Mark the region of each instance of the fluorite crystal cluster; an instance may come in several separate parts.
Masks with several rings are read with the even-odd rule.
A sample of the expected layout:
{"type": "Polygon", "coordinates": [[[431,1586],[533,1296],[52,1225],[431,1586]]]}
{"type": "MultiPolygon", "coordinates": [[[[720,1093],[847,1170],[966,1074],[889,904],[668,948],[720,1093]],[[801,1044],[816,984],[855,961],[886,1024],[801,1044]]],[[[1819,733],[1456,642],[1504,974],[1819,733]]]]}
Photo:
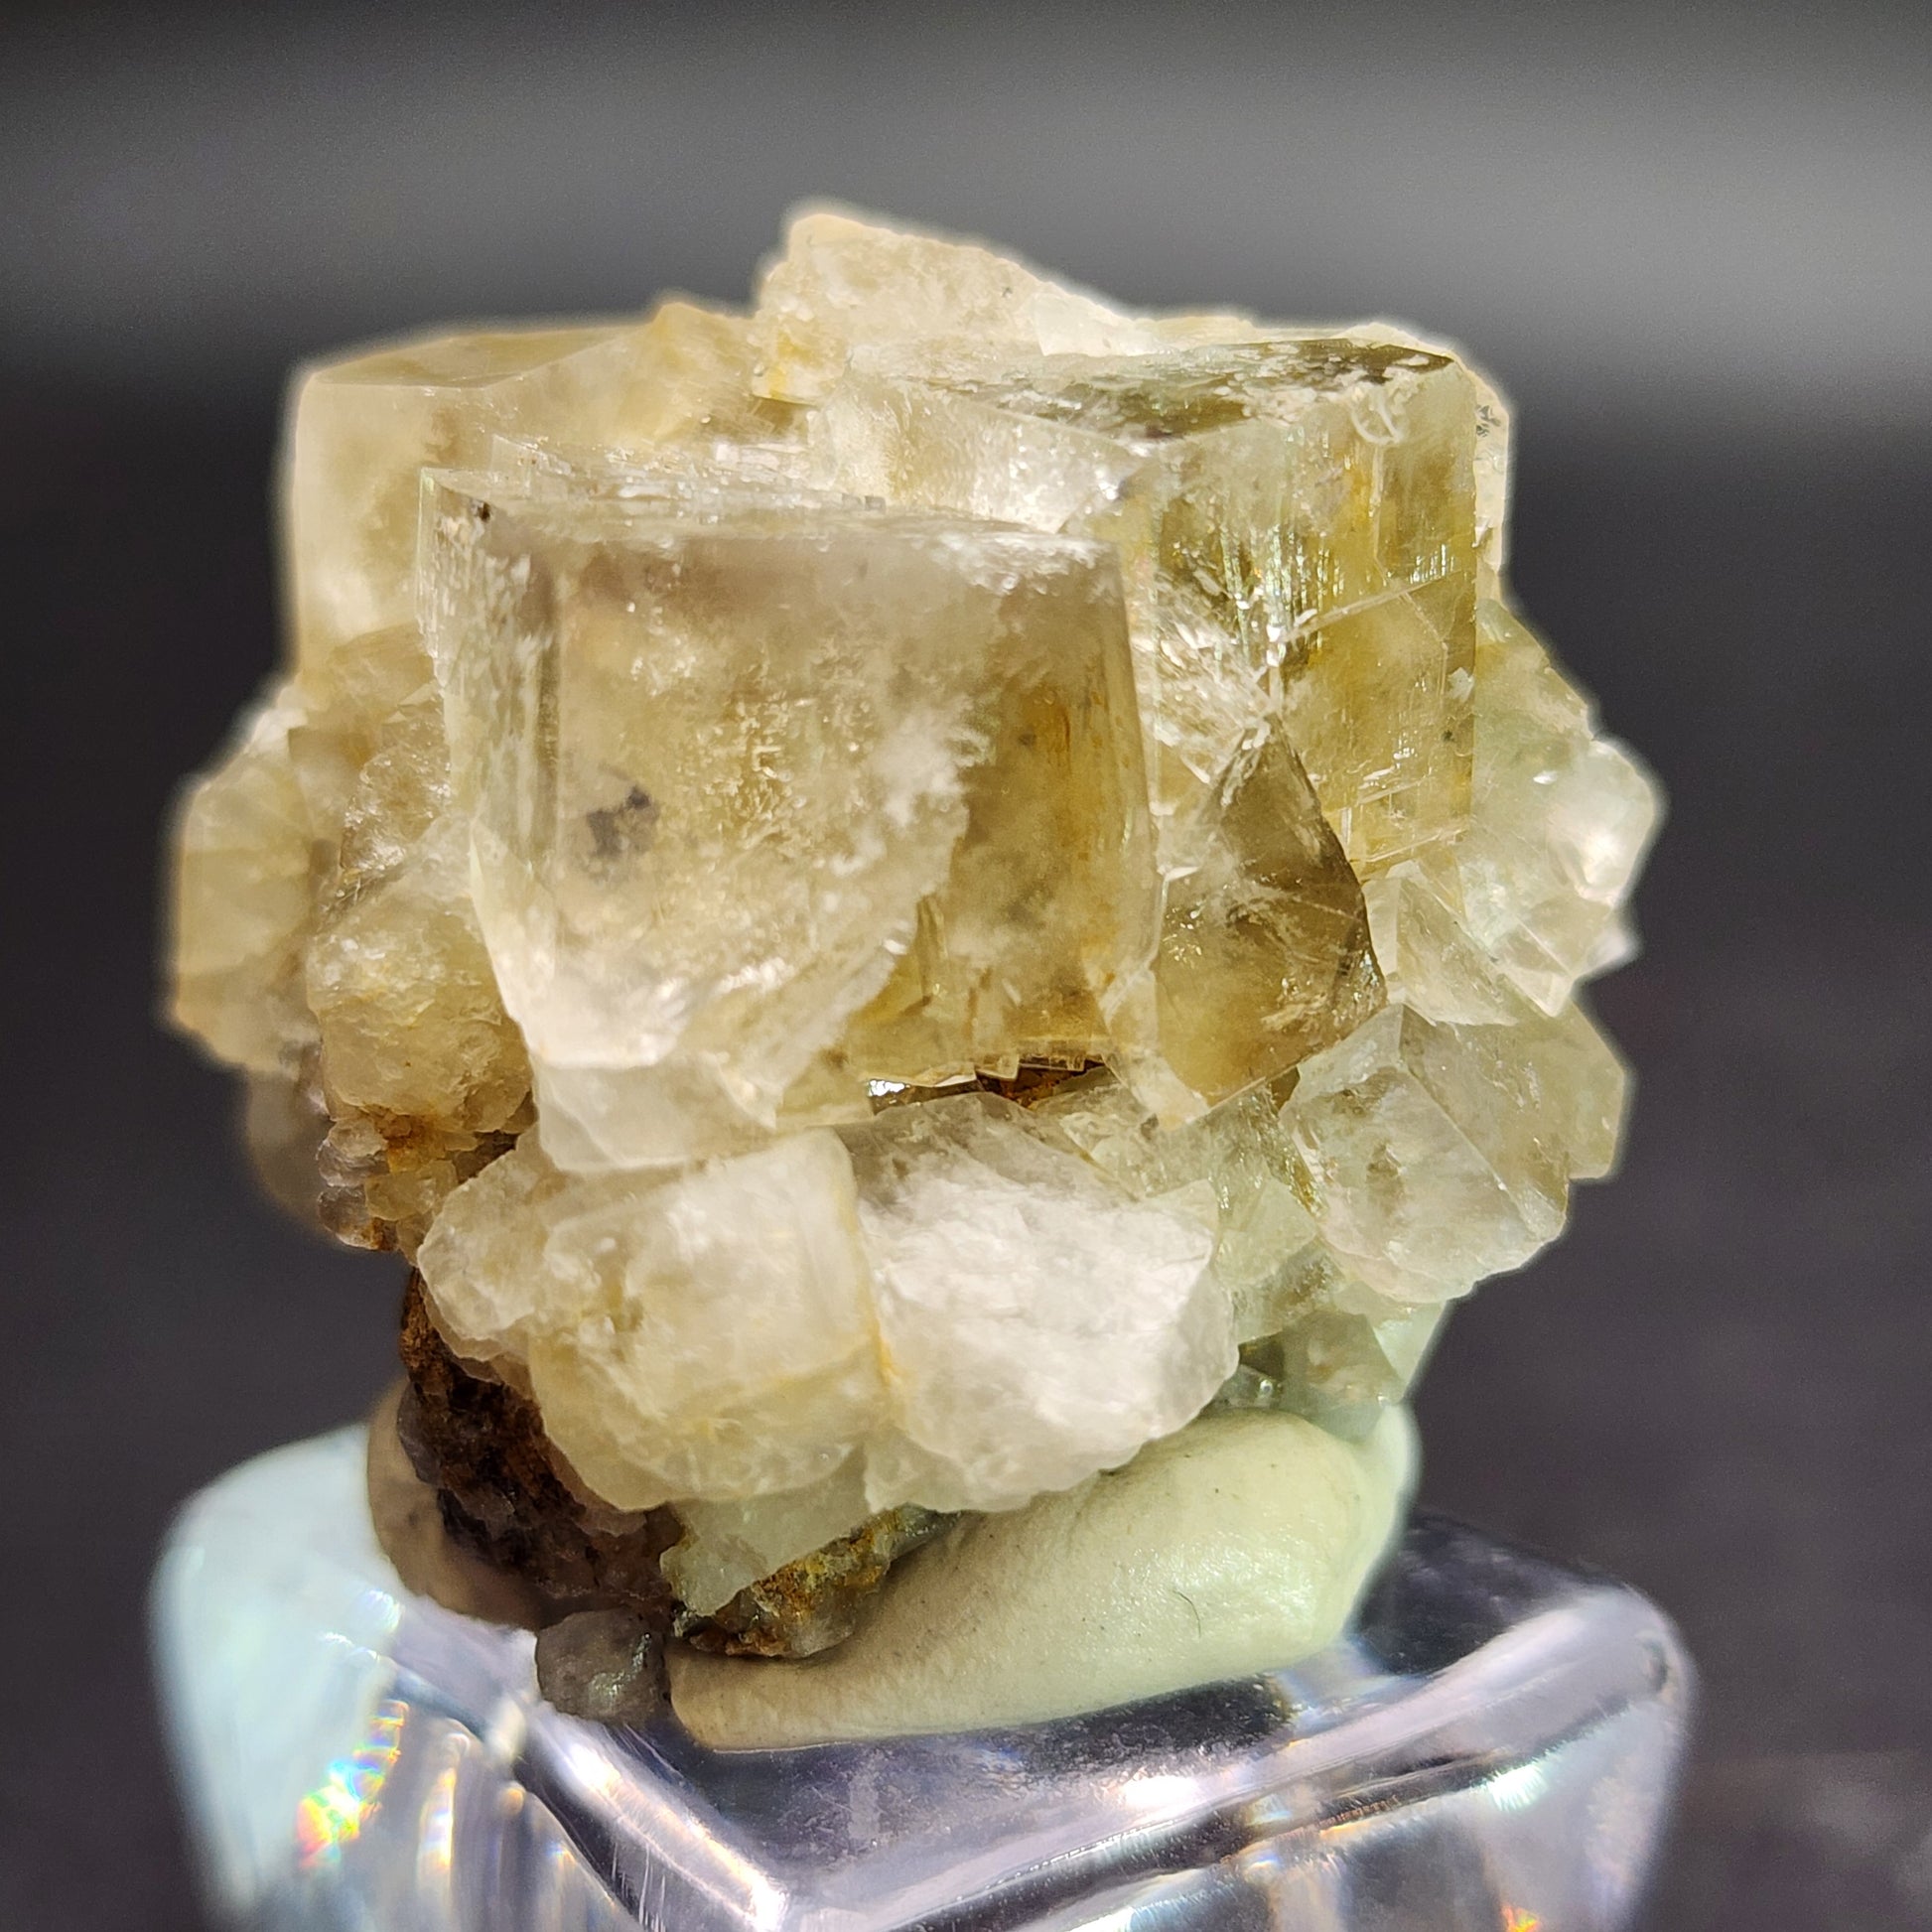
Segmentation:
{"type": "Polygon", "coordinates": [[[1494,392],[1451,351],[1385,325],[1323,330],[1125,312],[979,247],[813,211],[795,220],[748,315],[667,302],[641,321],[427,338],[315,367],[296,384],[285,460],[290,664],[180,815],[175,1017],[250,1079],[249,1135],[270,1181],[344,1239],[413,1261],[404,1436],[458,1535],[563,1606],[616,1602],[723,1651],[798,1656],[846,1636],[897,1555],[940,1537],[906,1572],[940,1577],[1122,1465],[1202,1466],[1262,1426],[1374,1456],[1449,1303],[1558,1234],[1572,1184],[1613,1162],[1626,1076],[1575,990],[1630,950],[1620,910],[1656,815],[1655,791],[1505,601],[1506,420],[1494,392]]]}

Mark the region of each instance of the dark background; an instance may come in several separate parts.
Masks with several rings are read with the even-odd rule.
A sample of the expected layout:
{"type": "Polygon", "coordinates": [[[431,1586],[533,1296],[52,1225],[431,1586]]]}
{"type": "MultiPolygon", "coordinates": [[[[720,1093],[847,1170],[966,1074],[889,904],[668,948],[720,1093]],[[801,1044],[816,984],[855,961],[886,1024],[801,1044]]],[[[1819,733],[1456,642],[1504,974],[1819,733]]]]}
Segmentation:
{"type": "Polygon", "coordinates": [[[1640,1070],[1640,1098],[1621,1181],[1584,1194],[1567,1243],[1456,1315],[1422,1398],[1429,1499],[1497,1529],[1613,1567],[1678,1615],[1705,1674],[1699,1750],[1654,1924],[1680,1932],[1932,1924],[1932,1325],[1923,1261],[1931,1194],[1927,736],[1932,720],[1932,22],[1920,8],[16,8],[0,22],[0,830],[4,843],[5,1253],[0,1255],[0,1928],[29,1932],[195,1925],[147,1682],[141,1589],[170,1508],[236,1458],[356,1414],[389,1372],[395,1270],[307,1240],[258,1201],[230,1137],[231,1083],[153,1026],[157,842],[172,785],[210,752],[275,649],[268,483],[280,373],[293,358],[361,335],[448,317],[637,306],[661,286],[738,299],[791,199],[821,193],[995,236],[1132,302],[1242,305],[1304,318],[1390,313],[1466,342],[1519,402],[1515,576],[1524,604],[1670,786],[1674,810],[1640,901],[1646,957],[1601,988],[1601,1008],[1640,1070]]]}

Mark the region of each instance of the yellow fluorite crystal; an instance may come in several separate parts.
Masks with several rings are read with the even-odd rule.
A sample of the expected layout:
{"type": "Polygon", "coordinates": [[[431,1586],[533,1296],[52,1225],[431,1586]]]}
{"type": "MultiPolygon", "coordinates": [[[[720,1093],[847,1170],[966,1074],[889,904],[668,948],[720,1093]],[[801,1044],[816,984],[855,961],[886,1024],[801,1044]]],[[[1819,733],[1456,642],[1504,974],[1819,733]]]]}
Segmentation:
{"type": "Polygon", "coordinates": [[[1216,784],[1257,728],[1281,720],[1353,863],[1372,867],[1452,834],[1467,803],[1475,599],[1487,535],[1478,474],[1488,392],[1450,355],[1366,331],[1357,338],[1290,337],[1109,356],[1060,354],[989,378],[967,365],[953,374],[907,354],[859,362],[814,425],[831,474],[846,487],[1054,529],[1092,530],[1119,544],[1131,595],[1147,729],[1156,748],[1156,805],[1185,852],[1188,805],[1216,784]]]}
{"type": "Polygon", "coordinates": [[[298,379],[288,423],[284,504],[294,649],[300,665],[318,664],[356,640],[416,617],[415,565],[421,472],[427,467],[462,467],[484,461],[495,435],[522,435],[626,452],[716,433],[752,433],[784,414],[748,393],[752,348],[744,323],[673,301],[644,322],[479,332],[419,339],[317,366],[298,379]]]}
{"type": "Polygon", "coordinates": [[[475,867],[476,900],[507,1004],[531,1048],[548,1147],[569,1168],[637,1167],[721,1151],[773,1128],[788,1092],[810,1073],[825,1102],[864,1112],[868,1081],[931,1085],[1035,1058],[1080,1065],[1108,1050],[1106,1008],[1145,966],[1157,915],[1144,787],[1116,561],[1101,545],[836,503],[724,505],[701,517],[620,494],[532,495],[469,480],[432,489],[422,571],[475,867]]]}
{"type": "Polygon", "coordinates": [[[796,220],[746,316],[669,301],[641,320],[432,337],[317,366],[296,384],[285,453],[289,669],[180,813],[174,1015],[249,1079],[262,1165],[346,1239],[408,1249],[448,1343],[532,1398],[570,1479],[621,1512],[675,1506],[684,1524],[664,1571],[700,1613],[884,1510],[1014,1510],[1129,1460],[1209,1409],[1292,1410],[1359,1443],[1407,1393],[1449,1302],[1558,1234],[1572,1185],[1613,1163],[1626,1077],[1575,990],[1630,949],[1622,908],[1657,813],[1656,793],[1508,605],[1500,576],[1507,452],[1502,405],[1455,352],[1385,324],[1302,330],[1226,315],[1136,315],[982,247],[816,210],[796,220]]]}
{"type": "Polygon", "coordinates": [[[1122,556],[1166,910],[1158,977],[1164,1055],[1138,1064],[1135,1081],[1167,1118],[1177,1118],[1281,1072],[1364,1020],[1379,996],[1355,877],[1451,841],[1468,818],[1477,592],[1495,575],[1497,411],[1489,391],[1452,357],[1387,330],[1290,337],[1202,318],[1196,336],[1236,339],[1138,345],[1136,352],[1065,352],[989,368],[983,356],[923,343],[859,349],[809,426],[823,472],[847,489],[1105,539],[1122,556]]]}

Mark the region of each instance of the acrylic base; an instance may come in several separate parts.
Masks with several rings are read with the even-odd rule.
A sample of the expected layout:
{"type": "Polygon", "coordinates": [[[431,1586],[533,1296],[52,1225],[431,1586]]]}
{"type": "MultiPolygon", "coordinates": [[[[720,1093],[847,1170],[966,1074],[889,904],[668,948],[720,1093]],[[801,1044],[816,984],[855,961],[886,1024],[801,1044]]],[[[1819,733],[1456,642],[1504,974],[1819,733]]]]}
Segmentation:
{"type": "Polygon", "coordinates": [[[768,1753],[703,1751],[668,1719],[644,1732],[613,1731],[559,1717],[535,1695],[530,1636],[459,1616],[404,1590],[374,1543],[363,1496],[364,1432],[355,1428],[264,1455],[223,1477],[183,1511],[155,1582],[155,1622],[163,1703],[212,1917],[250,1932],[1604,1932],[1629,1924],[1667,1818],[1688,1716],[1690,1668],[1669,1622],[1638,1594],[1425,1514],[1414,1523],[1349,1638],[1294,1669],[1038,1727],[768,1753]]]}

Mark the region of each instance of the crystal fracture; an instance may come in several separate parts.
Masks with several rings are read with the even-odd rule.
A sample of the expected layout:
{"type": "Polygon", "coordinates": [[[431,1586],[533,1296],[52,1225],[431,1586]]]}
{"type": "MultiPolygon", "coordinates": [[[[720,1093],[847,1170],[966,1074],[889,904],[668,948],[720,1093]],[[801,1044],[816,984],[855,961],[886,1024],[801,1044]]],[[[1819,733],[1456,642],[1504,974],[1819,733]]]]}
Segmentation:
{"type": "Polygon", "coordinates": [[[1577,992],[1633,947],[1623,907],[1659,811],[1655,789],[1510,606],[1502,579],[1507,413],[1458,354],[1388,325],[1305,330],[1228,315],[1133,315],[977,246],[814,210],[795,219],[748,314],[667,302],[641,321],[433,337],[316,366],[294,388],[284,475],[291,647],[285,672],[179,814],[174,1017],[250,1080],[250,1140],[270,1184],[345,1240],[409,1256],[416,1350],[403,1432],[451,1526],[494,1557],[558,1544],[529,1525],[540,1493],[567,1497],[573,1558],[529,1579],[561,1609],[671,1617],[701,1650],[795,1656],[839,1642],[897,1558],[939,1575],[1000,1516],[1035,1512],[1222,1412],[1280,1416],[1361,1446],[1404,1399],[1449,1304],[1560,1233],[1572,1184],[1613,1165],[1627,1077],[1577,992]],[[625,1567],[599,1554],[631,1535],[649,1587],[592,1588],[625,1567]]]}

